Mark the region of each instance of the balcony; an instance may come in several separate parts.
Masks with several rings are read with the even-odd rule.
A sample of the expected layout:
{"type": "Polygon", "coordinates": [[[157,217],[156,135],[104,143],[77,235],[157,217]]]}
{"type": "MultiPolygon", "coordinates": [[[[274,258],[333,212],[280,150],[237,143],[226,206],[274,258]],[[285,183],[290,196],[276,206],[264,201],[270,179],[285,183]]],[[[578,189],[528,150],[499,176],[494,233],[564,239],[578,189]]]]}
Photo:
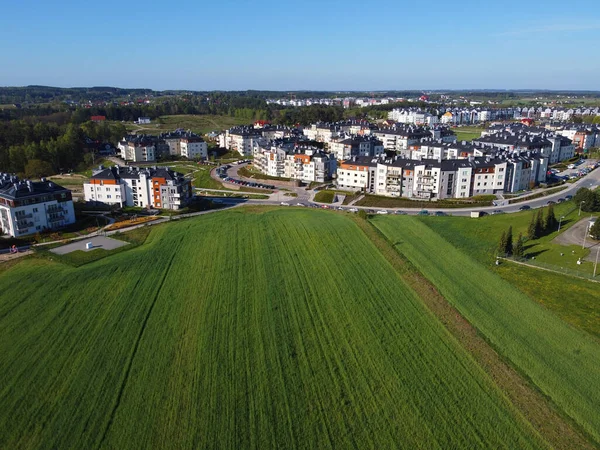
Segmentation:
{"type": "Polygon", "coordinates": [[[18,222],[19,221],[26,219],[29,219],[33,217],[33,214],[29,213],[27,214],[21,214],[16,216],[15,218],[18,222]]]}
{"type": "Polygon", "coordinates": [[[28,229],[29,228],[34,226],[34,223],[32,222],[17,222],[16,227],[17,230],[20,231],[24,231],[28,229]]]}

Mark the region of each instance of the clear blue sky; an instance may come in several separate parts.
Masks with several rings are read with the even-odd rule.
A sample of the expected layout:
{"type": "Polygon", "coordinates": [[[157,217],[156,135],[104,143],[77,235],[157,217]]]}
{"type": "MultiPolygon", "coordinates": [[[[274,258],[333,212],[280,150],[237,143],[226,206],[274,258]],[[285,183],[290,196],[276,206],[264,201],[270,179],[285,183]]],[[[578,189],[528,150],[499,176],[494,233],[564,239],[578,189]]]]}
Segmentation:
{"type": "Polygon", "coordinates": [[[207,90],[219,89],[332,90],[436,89],[491,88],[589,89],[600,90],[600,0],[542,1],[431,0],[427,2],[377,1],[307,1],[289,2],[264,0],[251,2],[215,1],[144,2],[63,0],[58,2],[21,0],[3,2],[0,18],[0,85],[104,86],[207,90]]]}

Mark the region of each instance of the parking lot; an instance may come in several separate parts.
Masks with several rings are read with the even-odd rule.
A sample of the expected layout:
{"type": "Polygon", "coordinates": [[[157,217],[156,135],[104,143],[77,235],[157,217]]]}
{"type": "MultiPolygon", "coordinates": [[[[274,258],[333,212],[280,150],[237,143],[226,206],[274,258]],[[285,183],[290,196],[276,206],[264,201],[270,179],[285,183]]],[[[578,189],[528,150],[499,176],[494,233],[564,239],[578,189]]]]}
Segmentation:
{"type": "Polygon", "coordinates": [[[583,160],[580,164],[575,164],[568,166],[571,167],[561,171],[554,169],[549,169],[553,174],[552,176],[558,180],[562,179],[565,180],[572,179],[576,179],[586,175],[599,165],[598,160],[592,159],[587,160],[583,160]]]}
{"type": "Polygon", "coordinates": [[[78,250],[84,251],[86,252],[97,249],[110,250],[115,249],[128,244],[127,242],[122,241],[102,236],[96,236],[88,239],[85,239],[55,248],[54,248],[49,251],[59,255],[63,255],[78,250]],[[91,242],[92,246],[90,249],[86,248],[86,244],[91,242]]]}

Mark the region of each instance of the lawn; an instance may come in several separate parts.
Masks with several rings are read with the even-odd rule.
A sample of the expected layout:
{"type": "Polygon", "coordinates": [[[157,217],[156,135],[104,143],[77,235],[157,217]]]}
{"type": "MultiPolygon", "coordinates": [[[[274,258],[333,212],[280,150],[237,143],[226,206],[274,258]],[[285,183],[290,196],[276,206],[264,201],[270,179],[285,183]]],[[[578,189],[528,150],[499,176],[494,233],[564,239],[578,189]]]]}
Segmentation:
{"type": "MultiPolygon", "coordinates": [[[[373,217],[372,222],[405,257],[436,286],[439,291],[498,351],[531,380],[549,398],[598,442],[600,442],[600,389],[600,343],[592,336],[567,324],[550,311],[544,308],[475,259],[457,248],[417,218],[407,216],[373,217]]],[[[510,215],[514,226],[526,219],[510,215]]],[[[479,250],[484,252],[485,246],[478,245],[479,250]]],[[[464,221],[456,226],[465,225],[464,221]]]]}
{"type": "Polygon", "coordinates": [[[162,116],[148,124],[139,125],[131,123],[126,124],[127,130],[131,132],[150,134],[157,134],[172,131],[178,128],[182,128],[200,134],[205,134],[214,131],[220,131],[236,125],[248,124],[245,120],[229,116],[217,115],[168,115],[162,116]]]}
{"type": "Polygon", "coordinates": [[[457,142],[466,141],[471,141],[481,137],[481,132],[486,129],[482,127],[466,127],[462,127],[452,128],[452,130],[457,136],[457,142]]]}
{"type": "MultiPolygon", "coordinates": [[[[399,277],[388,261],[349,217],[316,210],[255,208],[222,212],[153,228],[143,245],[76,268],[53,261],[31,259],[0,273],[0,378],[0,448],[509,448],[538,448],[546,446],[499,389],[399,277]]],[[[573,371],[599,369],[585,345],[572,358],[590,360],[566,367],[573,371]]]]}
{"type": "Polygon", "coordinates": [[[329,204],[333,202],[336,196],[336,192],[335,191],[327,190],[321,190],[316,193],[314,199],[315,202],[325,203],[329,204]]]}

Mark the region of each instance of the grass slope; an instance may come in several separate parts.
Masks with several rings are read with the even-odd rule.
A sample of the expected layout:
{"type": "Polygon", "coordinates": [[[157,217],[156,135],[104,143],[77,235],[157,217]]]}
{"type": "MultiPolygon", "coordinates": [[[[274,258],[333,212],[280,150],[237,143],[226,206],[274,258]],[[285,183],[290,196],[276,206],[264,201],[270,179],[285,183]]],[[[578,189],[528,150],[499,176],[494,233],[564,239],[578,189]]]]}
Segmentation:
{"type": "MultiPolygon", "coordinates": [[[[497,267],[492,265],[492,270],[527,294],[533,299],[549,308],[564,320],[600,337],[600,304],[598,300],[598,285],[589,281],[547,272],[522,266],[515,267],[510,264],[503,264],[497,267]]],[[[498,241],[502,232],[513,226],[513,238],[517,237],[519,232],[525,233],[534,211],[522,213],[487,216],[476,220],[462,217],[419,217],[419,220],[455,246],[485,264],[491,263],[494,259],[498,241]]],[[[552,242],[558,233],[554,232],[534,241],[526,242],[526,256],[535,255],[537,261],[554,265],[558,271],[562,267],[593,273],[593,262],[585,262],[581,265],[577,265],[577,259],[586,255],[590,251],[579,246],[565,246],[552,242]]],[[[573,201],[555,206],[556,217],[567,214],[562,223],[561,233],[578,221],[577,209],[573,209],[573,201]]]]}
{"type": "Polygon", "coordinates": [[[0,350],[4,356],[0,360],[0,447],[5,448],[287,448],[292,447],[313,448],[535,448],[545,446],[492,382],[394,272],[393,268],[349,218],[319,211],[269,210],[264,213],[229,211],[153,228],[144,245],[78,268],[39,260],[17,265],[0,274],[0,350]]]}
{"type": "Polygon", "coordinates": [[[506,357],[534,382],[537,386],[596,440],[600,443],[600,412],[597,407],[600,402],[600,343],[587,334],[573,328],[563,322],[553,314],[532,301],[525,295],[481,264],[453,246],[417,219],[412,217],[375,217],[373,222],[408,260],[430,279],[445,297],[506,357]]]}

